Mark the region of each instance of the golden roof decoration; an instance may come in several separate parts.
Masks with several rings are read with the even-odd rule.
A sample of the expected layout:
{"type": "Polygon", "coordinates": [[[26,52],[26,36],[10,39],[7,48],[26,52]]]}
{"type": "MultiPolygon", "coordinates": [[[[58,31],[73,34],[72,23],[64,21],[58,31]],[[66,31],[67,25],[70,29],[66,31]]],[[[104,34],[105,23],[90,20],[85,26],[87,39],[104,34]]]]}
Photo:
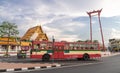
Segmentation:
{"type": "Polygon", "coordinates": [[[38,26],[33,27],[29,29],[28,30],[21,39],[22,40],[30,40],[39,41],[44,40],[48,40],[48,39],[47,35],[43,32],[42,28],[39,24],[38,26]]]}

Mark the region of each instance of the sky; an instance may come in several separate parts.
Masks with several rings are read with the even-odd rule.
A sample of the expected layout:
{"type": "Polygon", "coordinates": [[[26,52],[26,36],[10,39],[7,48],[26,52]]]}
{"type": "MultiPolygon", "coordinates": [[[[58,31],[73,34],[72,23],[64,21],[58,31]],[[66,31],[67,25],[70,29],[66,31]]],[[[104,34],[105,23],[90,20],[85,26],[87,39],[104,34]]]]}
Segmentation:
{"type": "MultiPolygon", "coordinates": [[[[1,23],[4,21],[8,21],[16,24],[20,33],[18,36],[22,37],[26,32],[29,28],[39,25],[41,25],[43,30],[48,36],[48,37],[51,41],[53,35],[55,37],[56,41],[63,41],[61,40],[70,41],[85,40],[89,40],[90,38],[90,22],[88,14],[85,12],[89,12],[94,10],[98,10],[102,9],[101,16],[101,21],[104,39],[107,46],[109,39],[115,38],[119,39],[120,37],[120,8],[119,0],[0,0],[0,23],[1,23]]],[[[97,16],[93,16],[92,19],[93,40],[99,40],[100,43],[101,41],[101,35],[98,20],[97,16]]]]}

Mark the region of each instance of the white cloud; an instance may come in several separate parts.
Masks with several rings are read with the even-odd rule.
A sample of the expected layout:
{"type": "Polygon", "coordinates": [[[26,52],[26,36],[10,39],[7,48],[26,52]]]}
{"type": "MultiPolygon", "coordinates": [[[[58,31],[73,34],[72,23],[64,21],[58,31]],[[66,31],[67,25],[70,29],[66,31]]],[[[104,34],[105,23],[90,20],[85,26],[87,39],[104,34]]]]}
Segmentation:
{"type": "Polygon", "coordinates": [[[80,40],[81,39],[77,36],[79,35],[58,35],[60,36],[56,39],[59,39],[59,41],[67,41],[71,42],[80,40]]]}
{"type": "MultiPolygon", "coordinates": [[[[58,41],[59,40],[64,40],[73,41],[77,39],[86,39],[86,37],[89,37],[88,24],[89,26],[89,19],[85,18],[82,19],[79,17],[84,16],[88,16],[86,12],[87,11],[97,10],[103,8],[103,10],[101,14],[101,16],[109,17],[117,15],[120,15],[120,13],[119,6],[120,8],[119,0],[81,0],[33,0],[35,1],[24,0],[16,1],[18,0],[11,1],[7,0],[3,2],[1,2],[2,0],[0,2],[0,20],[2,21],[7,20],[13,22],[14,22],[18,25],[20,32],[20,36],[21,36],[30,28],[40,24],[41,25],[43,26],[43,29],[48,35],[50,38],[54,34],[58,41]],[[72,20],[76,18],[80,19],[80,20],[72,20]]],[[[112,33],[111,37],[119,37],[119,30],[114,26],[113,25],[112,33]]],[[[97,21],[93,19],[92,23],[96,25],[97,21]]],[[[109,38],[107,37],[111,35],[106,35],[104,36],[108,38],[104,38],[107,39],[109,38]]],[[[111,20],[111,24],[113,24],[112,22],[115,22],[111,20]]],[[[108,30],[104,33],[106,33],[110,30],[108,30]]],[[[119,23],[119,21],[115,21],[116,22],[119,23]]],[[[107,25],[108,24],[106,22],[105,25],[107,25]]],[[[103,28],[107,28],[107,26],[106,27],[103,28]]],[[[98,28],[93,28],[96,29],[98,28]]],[[[98,39],[97,35],[96,36],[98,39]]],[[[118,18],[119,20],[119,17],[118,18]]]]}
{"type": "Polygon", "coordinates": [[[113,28],[112,27],[111,38],[116,38],[120,39],[120,30],[117,30],[113,28]]]}
{"type": "Polygon", "coordinates": [[[48,23],[44,25],[43,26],[44,31],[45,29],[45,33],[46,31],[49,37],[50,37],[54,35],[57,39],[58,40],[74,41],[73,40],[75,41],[79,39],[81,39],[78,34],[78,33],[82,32],[79,30],[82,29],[87,25],[85,24],[80,22],[72,21],[73,17],[63,16],[55,16],[50,23],[48,23]]]}
{"type": "Polygon", "coordinates": [[[119,3],[120,1],[118,0],[104,0],[102,8],[103,8],[102,15],[103,16],[107,16],[108,17],[113,16],[120,15],[120,9],[119,11],[120,4],[119,3]]]}

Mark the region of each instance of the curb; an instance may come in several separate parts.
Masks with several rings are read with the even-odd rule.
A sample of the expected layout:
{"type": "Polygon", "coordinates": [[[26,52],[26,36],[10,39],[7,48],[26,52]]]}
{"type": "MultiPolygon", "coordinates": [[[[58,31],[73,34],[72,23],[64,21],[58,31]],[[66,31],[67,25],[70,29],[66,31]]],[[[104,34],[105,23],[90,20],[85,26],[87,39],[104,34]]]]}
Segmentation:
{"type": "Polygon", "coordinates": [[[47,69],[57,67],[61,67],[61,65],[59,64],[55,65],[47,66],[42,66],[32,67],[20,68],[7,69],[0,69],[0,72],[10,72],[17,71],[21,71],[34,70],[47,69]]]}

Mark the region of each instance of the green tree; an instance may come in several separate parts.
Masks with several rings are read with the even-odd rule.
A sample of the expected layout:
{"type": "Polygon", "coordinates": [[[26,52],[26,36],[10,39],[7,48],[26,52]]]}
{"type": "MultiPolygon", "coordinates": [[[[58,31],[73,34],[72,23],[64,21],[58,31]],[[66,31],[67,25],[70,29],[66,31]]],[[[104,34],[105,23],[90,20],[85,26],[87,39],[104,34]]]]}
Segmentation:
{"type": "Polygon", "coordinates": [[[99,41],[97,40],[92,41],[95,43],[99,43],[99,41]]]}
{"type": "Polygon", "coordinates": [[[91,42],[91,40],[87,40],[84,42],[91,42]]]}
{"type": "Polygon", "coordinates": [[[10,46],[9,41],[11,37],[16,37],[17,39],[16,35],[17,36],[18,33],[19,35],[19,31],[17,29],[17,25],[14,24],[16,23],[11,23],[7,21],[6,21],[2,22],[2,24],[0,26],[0,37],[8,37],[8,42],[7,40],[8,44],[6,50],[6,52],[4,56],[8,57],[9,55],[8,51],[10,46]]]}
{"type": "Polygon", "coordinates": [[[76,42],[83,42],[85,41],[79,40],[76,42]]]}

